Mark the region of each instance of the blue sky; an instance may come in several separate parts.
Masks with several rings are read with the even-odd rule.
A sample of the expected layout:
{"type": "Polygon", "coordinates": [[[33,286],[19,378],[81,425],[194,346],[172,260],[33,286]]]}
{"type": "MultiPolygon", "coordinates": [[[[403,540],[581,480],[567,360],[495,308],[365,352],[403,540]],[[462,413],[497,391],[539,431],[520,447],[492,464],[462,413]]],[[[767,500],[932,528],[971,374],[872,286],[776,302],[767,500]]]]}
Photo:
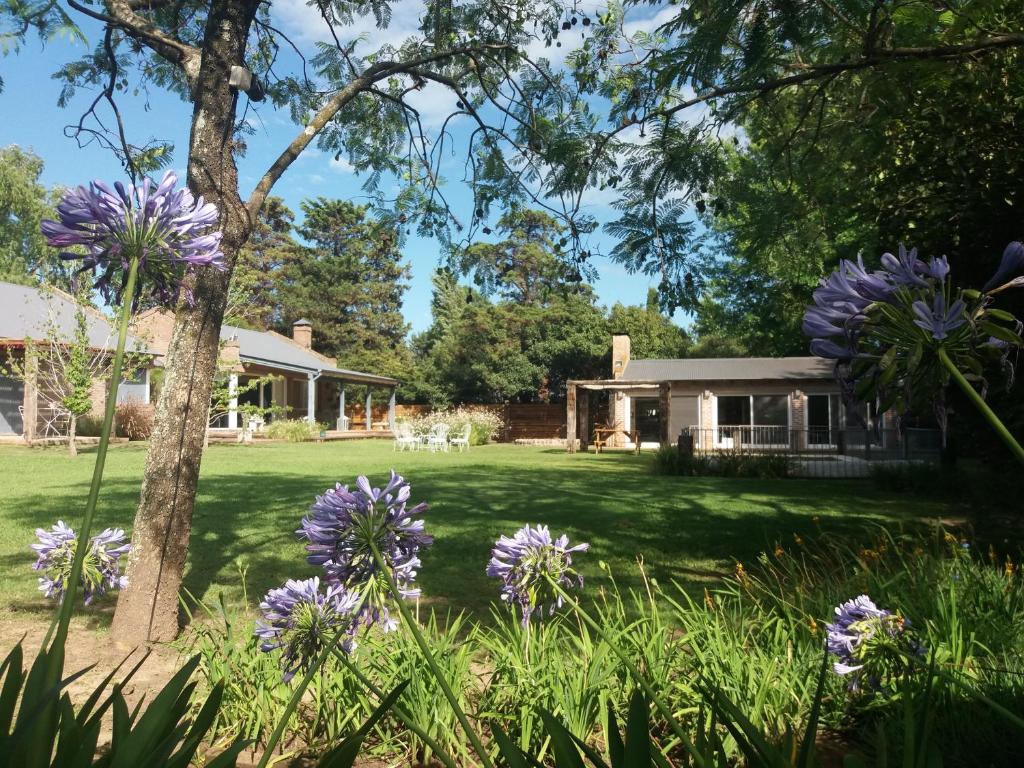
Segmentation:
{"type": "MultiPolygon", "coordinates": [[[[60,37],[45,46],[31,38],[18,55],[0,59],[5,89],[0,95],[0,146],[15,144],[31,149],[45,160],[44,184],[70,186],[96,178],[113,181],[124,175],[111,153],[96,145],[82,147],[63,134],[65,126],[76,121],[96,93],[81,91],[65,109],[56,106],[61,85],[50,76],[59,66],[86,53],[86,47],[60,37]]],[[[191,106],[164,92],[153,91],[147,95],[121,95],[118,102],[124,114],[129,140],[138,145],[150,139],[169,140],[175,144],[173,167],[183,174],[191,114],[191,106]]],[[[330,154],[308,149],[279,181],[273,190],[297,213],[301,199],[322,196],[358,201],[363,197],[362,182],[343,159],[337,162],[330,154]]],[[[250,113],[256,133],[248,139],[248,154],[239,161],[240,181],[244,197],[298,129],[284,112],[266,102],[250,113]]],[[[413,272],[403,311],[414,332],[422,331],[430,324],[430,276],[442,260],[438,242],[413,236],[408,238],[403,253],[413,272]]],[[[628,274],[624,268],[599,255],[593,262],[599,273],[595,286],[600,303],[609,306],[617,302],[641,305],[658,278],[628,274]]],[[[303,47],[309,47],[323,33],[318,21],[301,0],[279,0],[275,5],[275,21],[303,47]]],[[[420,0],[400,0],[395,9],[394,24],[382,32],[366,21],[357,22],[351,36],[364,34],[367,49],[383,41],[398,41],[414,27],[420,0]]],[[[461,161],[454,157],[445,172],[448,182],[446,193],[465,217],[471,201],[461,181],[461,161]]],[[[615,217],[609,196],[596,192],[588,197],[587,211],[603,222],[615,217]]],[[[420,105],[427,121],[449,110],[437,101],[455,99],[446,93],[429,92],[422,95],[420,105]]],[[[590,242],[590,250],[608,252],[613,242],[598,233],[590,242]]],[[[91,41],[99,35],[96,27],[84,26],[91,41]]],[[[657,11],[646,11],[645,26],[657,11]]],[[[546,55],[562,53],[551,50],[546,55]]]]}

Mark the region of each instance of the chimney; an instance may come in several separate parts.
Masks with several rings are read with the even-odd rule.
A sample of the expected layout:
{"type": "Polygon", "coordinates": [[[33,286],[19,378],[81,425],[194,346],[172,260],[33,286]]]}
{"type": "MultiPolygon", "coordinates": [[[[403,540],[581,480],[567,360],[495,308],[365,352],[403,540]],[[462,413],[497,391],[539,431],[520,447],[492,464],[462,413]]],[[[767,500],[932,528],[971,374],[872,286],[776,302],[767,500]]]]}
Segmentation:
{"type": "Polygon", "coordinates": [[[306,349],[311,349],[312,343],[312,327],[311,322],[303,318],[296,321],[292,327],[292,336],[293,340],[306,349]]]}
{"type": "Polygon", "coordinates": [[[621,379],[630,360],[631,344],[629,335],[624,333],[618,333],[612,335],[612,379],[621,379]]]}

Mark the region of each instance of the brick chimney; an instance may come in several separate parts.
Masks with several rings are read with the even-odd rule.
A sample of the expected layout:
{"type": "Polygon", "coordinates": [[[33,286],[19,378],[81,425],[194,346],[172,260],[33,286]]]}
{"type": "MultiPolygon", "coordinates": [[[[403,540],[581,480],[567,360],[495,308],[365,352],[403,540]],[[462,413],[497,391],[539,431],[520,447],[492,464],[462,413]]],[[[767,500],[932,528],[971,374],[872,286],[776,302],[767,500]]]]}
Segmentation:
{"type": "Polygon", "coordinates": [[[621,379],[630,360],[631,346],[630,335],[623,333],[612,335],[612,379],[621,379]]]}
{"type": "Polygon", "coordinates": [[[292,336],[293,340],[306,349],[311,349],[312,343],[312,327],[311,322],[303,318],[296,321],[292,327],[292,336]]]}

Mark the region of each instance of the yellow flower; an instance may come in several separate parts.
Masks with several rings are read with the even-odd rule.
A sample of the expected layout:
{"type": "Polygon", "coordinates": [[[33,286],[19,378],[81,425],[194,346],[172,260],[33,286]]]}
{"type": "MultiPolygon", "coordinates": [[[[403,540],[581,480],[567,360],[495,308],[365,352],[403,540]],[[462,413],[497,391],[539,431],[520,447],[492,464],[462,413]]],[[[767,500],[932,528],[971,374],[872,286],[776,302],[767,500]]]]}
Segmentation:
{"type": "Polygon", "coordinates": [[[809,628],[812,636],[816,636],[818,632],[818,624],[813,616],[809,618],[809,628]]]}
{"type": "Polygon", "coordinates": [[[804,541],[803,540],[798,534],[794,534],[794,540],[797,545],[802,547],[804,545],[804,541]]]}
{"type": "Polygon", "coordinates": [[[750,580],[741,562],[736,562],[735,575],[736,578],[744,588],[749,588],[750,580]]]}
{"type": "Polygon", "coordinates": [[[1007,578],[1012,578],[1017,570],[1016,566],[1008,556],[1004,568],[1004,573],[1007,578]]]}
{"type": "Polygon", "coordinates": [[[774,551],[775,558],[781,558],[785,553],[784,549],[780,545],[776,544],[774,551]]]}
{"type": "Polygon", "coordinates": [[[704,601],[707,609],[712,611],[716,609],[716,604],[714,598],[706,587],[704,590],[704,601]]]}

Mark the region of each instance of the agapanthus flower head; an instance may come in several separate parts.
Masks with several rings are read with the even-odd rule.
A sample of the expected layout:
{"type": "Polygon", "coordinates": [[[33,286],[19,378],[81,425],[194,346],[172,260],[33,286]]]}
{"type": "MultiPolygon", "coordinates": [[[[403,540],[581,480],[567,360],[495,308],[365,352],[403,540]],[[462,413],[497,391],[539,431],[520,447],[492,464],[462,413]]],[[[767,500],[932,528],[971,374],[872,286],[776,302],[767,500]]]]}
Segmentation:
{"type": "Polygon", "coordinates": [[[285,681],[290,680],[297,672],[308,668],[326,646],[342,633],[337,646],[346,653],[352,653],[356,648],[355,634],[358,627],[356,612],[360,601],[358,593],[349,591],[338,585],[328,585],[321,591],[319,577],[303,580],[288,580],[283,587],[270,590],[259,605],[264,619],[257,622],[254,634],[262,640],[260,647],[265,653],[281,649],[285,681]]]}
{"type": "Polygon", "coordinates": [[[927,287],[927,281],[921,276],[927,271],[928,266],[918,258],[916,247],[909,251],[900,243],[897,256],[887,252],[881,256],[881,264],[890,274],[895,284],[911,287],[927,287]]]}
{"type": "MultiPolygon", "coordinates": [[[[90,544],[83,563],[81,583],[85,604],[90,604],[95,597],[103,594],[108,590],[123,588],[127,585],[127,579],[120,572],[120,558],[132,549],[122,529],[108,528],[90,539],[90,544]]],[[[58,521],[50,530],[40,529],[35,530],[39,542],[31,545],[38,557],[32,568],[44,573],[39,579],[39,588],[47,598],[63,599],[70,576],[78,539],[75,531],[62,521],[58,521]]]]}
{"type": "Polygon", "coordinates": [[[997,270],[990,279],[982,288],[985,293],[1001,287],[1013,282],[1015,286],[1024,284],[1024,279],[1018,276],[1024,276],[1024,243],[1016,240],[1007,245],[1003,253],[997,270]]]}
{"type": "Polygon", "coordinates": [[[131,258],[139,256],[139,283],[161,303],[168,304],[177,300],[185,275],[203,265],[224,269],[220,247],[221,233],[217,230],[218,212],[215,206],[193,196],[186,186],[177,189],[177,176],[168,170],[158,185],[147,177],[139,184],[126,187],[118,181],[112,189],[101,181],[93,181],[88,187],[80,186],[66,192],[58,206],[59,221],[43,220],[41,230],[50,245],[58,248],[83,247],[84,253],[62,251],[64,259],[82,260],[84,270],[93,271],[95,286],[109,302],[119,303],[131,258]]]}
{"type": "Polygon", "coordinates": [[[963,300],[958,299],[947,307],[944,295],[936,291],[931,308],[924,300],[913,301],[912,307],[915,317],[914,324],[931,334],[934,339],[940,341],[947,338],[950,332],[967,323],[966,306],[963,300]]]}
{"type": "Polygon", "coordinates": [[[427,510],[425,502],[410,507],[411,486],[392,470],[388,483],[382,488],[375,488],[365,476],[357,477],[354,489],[339,484],[317,497],[297,534],[307,541],[308,563],[323,568],[328,582],[362,594],[361,618],[367,623],[377,623],[390,630],[395,624],[388,609],[389,591],[385,574],[377,567],[371,545],[376,546],[393,577],[403,598],[416,598],[421,591],[413,585],[420,563],[419,552],[432,543],[432,538],[424,532],[424,521],[416,517],[427,510]]]}
{"type": "Polygon", "coordinates": [[[549,578],[566,590],[583,587],[583,577],[572,568],[573,553],[587,551],[590,545],[585,543],[571,546],[566,535],[553,538],[547,526],[539,525],[533,528],[527,524],[511,537],[501,536],[496,542],[486,571],[487,575],[502,580],[501,599],[519,608],[523,625],[527,625],[532,615],[541,617],[552,614],[563,605],[563,597],[552,587],[549,578]]]}
{"type": "Polygon", "coordinates": [[[872,687],[879,687],[890,673],[906,668],[910,660],[923,654],[923,649],[909,632],[909,621],[889,610],[880,608],[866,595],[861,595],[836,607],[834,611],[835,621],[826,626],[826,651],[836,658],[832,669],[839,675],[852,675],[850,689],[858,689],[861,679],[866,679],[872,687]]]}

